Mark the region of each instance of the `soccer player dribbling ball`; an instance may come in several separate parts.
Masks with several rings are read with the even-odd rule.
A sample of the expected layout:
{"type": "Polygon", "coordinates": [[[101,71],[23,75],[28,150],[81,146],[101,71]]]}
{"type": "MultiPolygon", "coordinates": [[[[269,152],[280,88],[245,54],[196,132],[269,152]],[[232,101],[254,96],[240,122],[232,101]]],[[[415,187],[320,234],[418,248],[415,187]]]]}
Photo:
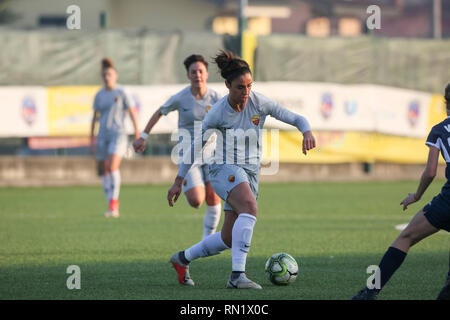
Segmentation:
{"type": "Polygon", "coordinates": [[[92,154],[95,151],[98,166],[101,177],[104,193],[108,203],[108,209],[105,213],[105,217],[119,217],[119,197],[121,180],[120,169],[121,161],[127,150],[128,144],[128,139],[125,127],[125,117],[129,114],[133,124],[136,138],[139,134],[136,115],[132,107],[132,100],[125,92],[122,86],[117,84],[118,77],[118,73],[111,59],[106,58],[102,60],[102,75],[104,86],[97,93],[94,100],[94,113],[91,125],[91,143],[90,150],[92,154]],[[96,146],[94,137],[95,125],[98,120],[100,125],[97,137],[96,146]]]}
{"type": "Polygon", "coordinates": [[[210,111],[202,122],[202,136],[196,138],[179,168],[178,174],[173,185],[168,192],[168,202],[171,207],[179,196],[183,179],[190,167],[194,156],[194,146],[197,141],[204,143],[203,135],[210,129],[217,130],[216,158],[209,166],[210,178],[214,190],[225,202],[225,217],[222,229],[187,249],[176,253],[170,259],[178,275],[179,283],[186,285],[195,285],[189,274],[189,263],[198,258],[216,255],[227,249],[232,249],[232,272],[227,283],[227,288],[246,289],[261,289],[260,285],[247,278],[246,271],[246,259],[250,248],[253,231],[257,218],[258,179],[260,166],[261,144],[261,130],[267,115],[294,126],[303,133],[303,141],[302,148],[305,155],[307,151],[315,147],[315,140],[311,132],[310,126],[305,118],[289,111],[277,103],[258,93],[251,90],[252,84],[252,75],[248,63],[229,52],[222,51],[216,56],[215,60],[225,81],[229,94],[213,105],[210,111]],[[235,142],[239,140],[239,136],[235,135],[232,140],[224,138],[229,130],[243,130],[247,133],[254,133],[254,140],[250,139],[248,144],[236,146],[235,142]],[[219,135],[223,137],[221,147],[219,143],[219,135]],[[245,148],[244,153],[238,152],[245,148]]]}
{"type": "MultiPolygon", "coordinates": [[[[208,70],[208,64],[204,57],[200,55],[192,54],[183,61],[187,72],[187,76],[190,81],[190,85],[174,95],[155,112],[149,120],[141,136],[134,141],[133,146],[136,152],[144,152],[146,145],[146,140],[153,126],[158,122],[162,115],[167,115],[169,112],[177,110],[179,114],[178,128],[187,130],[191,139],[189,146],[194,137],[194,122],[203,120],[210,107],[221,98],[217,92],[207,87],[206,83],[209,75],[208,70]]],[[[215,193],[211,185],[207,165],[200,163],[196,163],[189,171],[184,178],[183,189],[188,204],[195,208],[199,208],[205,200],[207,205],[203,223],[203,238],[215,232],[220,219],[221,209],[221,200],[215,193]]],[[[184,137],[180,133],[179,137],[180,143],[184,137]]]]}
{"type": "MultiPolygon", "coordinates": [[[[403,210],[407,210],[408,206],[420,200],[424,193],[435,177],[438,165],[439,153],[441,153],[446,163],[446,175],[447,181],[438,195],[412,218],[408,225],[391,245],[384,255],[379,265],[380,279],[380,288],[365,288],[358,292],[353,298],[355,300],[375,300],[381,290],[395,272],[401,265],[411,247],[425,238],[437,232],[442,229],[450,232],[450,84],[448,84],[445,90],[445,96],[447,119],[434,126],[428,136],[426,144],[429,148],[428,160],[417,190],[415,193],[411,193],[399,204],[403,205],[403,210]]],[[[450,269],[446,281],[437,298],[440,300],[450,300],[450,269]]]]}

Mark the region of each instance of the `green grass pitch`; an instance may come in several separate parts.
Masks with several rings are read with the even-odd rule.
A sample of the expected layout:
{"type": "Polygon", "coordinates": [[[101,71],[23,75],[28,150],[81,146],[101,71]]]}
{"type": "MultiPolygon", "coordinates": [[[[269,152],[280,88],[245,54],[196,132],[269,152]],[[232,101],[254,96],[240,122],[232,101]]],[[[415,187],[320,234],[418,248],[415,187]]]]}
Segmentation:
{"type": "MultiPolygon", "coordinates": [[[[0,188],[0,299],[239,299],[348,299],[365,285],[367,277],[366,268],[379,262],[384,252],[399,233],[394,226],[405,223],[439,191],[444,181],[435,181],[420,202],[403,212],[399,203],[408,193],[415,191],[418,182],[294,183],[260,185],[259,214],[247,263],[248,276],[263,286],[261,291],[230,290],[225,288],[231,269],[231,250],[217,256],[195,261],[191,264],[191,275],[196,283],[196,287],[183,287],[178,284],[175,273],[168,260],[174,252],[192,245],[201,239],[204,205],[199,211],[189,207],[181,196],[174,208],[169,208],[166,199],[168,186],[123,186],[121,192],[121,218],[104,218],[105,202],[101,187],[17,188],[0,188]],[[272,254],[281,251],[291,254],[299,264],[299,276],[296,282],[286,287],[273,286],[264,273],[265,262],[272,254]],[[81,290],[69,290],[66,286],[67,275],[66,270],[69,265],[78,265],[81,270],[81,290]]],[[[449,234],[441,231],[412,248],[404,263],[381,293],[378,299],[435,299],[444,282],[449,266],[449,234]]]]}

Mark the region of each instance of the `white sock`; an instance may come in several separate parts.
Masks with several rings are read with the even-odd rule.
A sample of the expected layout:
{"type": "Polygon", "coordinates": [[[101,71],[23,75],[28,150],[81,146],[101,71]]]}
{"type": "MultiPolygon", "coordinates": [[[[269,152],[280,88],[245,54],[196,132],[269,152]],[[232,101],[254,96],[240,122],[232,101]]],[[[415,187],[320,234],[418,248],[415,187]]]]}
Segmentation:
{"type": "Polygon", "coordinates": [[[208,236],[204,239],[198,243],[192,246],[188,249],[186,249],[184,253],[187,260],[191,261],[201,257],[206,257],[216,255],[229,248],[223,241],[221,235],[220,231],[208,236]]]}
{"type": "Polygon", "coordinates": [[[202,239],[204,239],[215,232],[220,220],[221,210],[221,203],[217,204],[219,205],[211,206],[207,206],[206,213],[205,211],[203,230],[203,235],[202,239]]]}
{"type": "Polygon", "coordinates": [[[250,214],[246,213],[241,213],[236,220],[233,227],[232,232],[232,271],[245,272],[246,260],[250,247],[253,231],[254,226],[256,222],[256,217],[250,214]]]}
{"type": "Polygon", "coordinates": [[[107,202],[108,205],[111,198],[112,188],[111,183],[112,183],[110,174],[106,175],[103,175],[101,176],[102,184],[104,192],[107,202]]]}
{"type": "Polygon", "coordinates": [[[112,184],[111,199],[113,199],[117,200],[119,198],[121,179],[120,170],[116,170],[111,172],[111,178],[112,184]]]}

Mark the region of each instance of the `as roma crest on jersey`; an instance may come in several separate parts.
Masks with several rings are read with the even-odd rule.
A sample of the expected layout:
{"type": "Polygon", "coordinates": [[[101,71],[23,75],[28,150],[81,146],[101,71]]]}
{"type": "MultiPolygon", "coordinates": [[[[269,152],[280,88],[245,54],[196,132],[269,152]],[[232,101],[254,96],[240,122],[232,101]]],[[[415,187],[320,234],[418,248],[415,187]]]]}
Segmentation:
{"type": "Polygon", "coordinates": [[[206,112],[207,114],[211,108],[211,105],[209,105],[205,108],[206,112]]]}
{"type": "Polygon", "coordinates": [[[252,123],[256,126],[258,126],[260,122],[260,116],[258,115],[254,115],[252,118],[252,123]]]}
{"type": "Polygon", "coordinates": [[[228,181],[232,183],[235,181],[235,175],[231,175],[228,177],[228,181]]]}

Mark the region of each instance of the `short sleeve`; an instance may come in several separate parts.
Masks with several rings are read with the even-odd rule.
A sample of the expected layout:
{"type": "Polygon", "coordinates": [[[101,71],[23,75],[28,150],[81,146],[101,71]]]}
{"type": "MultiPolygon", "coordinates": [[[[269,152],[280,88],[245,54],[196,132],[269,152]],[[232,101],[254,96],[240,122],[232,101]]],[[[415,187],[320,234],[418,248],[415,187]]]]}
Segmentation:
{"type": "Polygon", "coordinates": [[[441,149],[440,144],[440,136],[438,131],[436,127],[433,127],[428,136],[426,141],[426,145],[435,147],[440,150],[441,149]]]}
{"type": "Polygon", "coordinates": [[[160,110],[163,115],[167,115],[170,112],[178,109],[179,106],[176,97],[176,95],[172,96],[160,107],[160,110]]]}

